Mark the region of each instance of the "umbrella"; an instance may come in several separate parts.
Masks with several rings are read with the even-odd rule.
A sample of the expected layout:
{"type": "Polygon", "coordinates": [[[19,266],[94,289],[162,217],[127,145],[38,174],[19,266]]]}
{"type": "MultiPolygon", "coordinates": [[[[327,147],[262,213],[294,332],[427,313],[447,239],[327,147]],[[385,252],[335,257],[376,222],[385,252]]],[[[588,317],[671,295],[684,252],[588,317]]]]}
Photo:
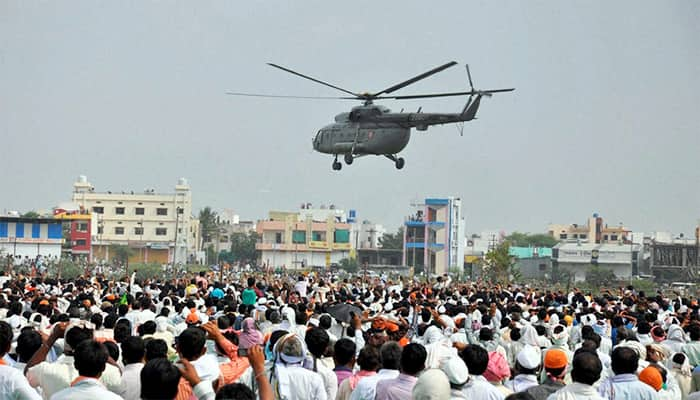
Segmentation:
{"type": "Polygon", "coordinates": [[[352,319],[351,312],[361,317],[362,311],[359,307],[349,304],[345,303],[341,303],[332,306],[327,309],[328,314],[329,314],[333,317],[339,321],[344,322],[350,322],[352,319]]]}

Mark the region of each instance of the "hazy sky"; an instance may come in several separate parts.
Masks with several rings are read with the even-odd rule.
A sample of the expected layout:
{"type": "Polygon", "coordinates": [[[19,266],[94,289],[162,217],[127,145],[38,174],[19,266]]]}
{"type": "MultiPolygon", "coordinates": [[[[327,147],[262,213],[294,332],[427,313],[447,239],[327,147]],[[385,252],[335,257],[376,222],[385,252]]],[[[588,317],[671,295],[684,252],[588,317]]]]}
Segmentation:
{"type": "MultiPolygon", "coordinates": [[[[69,198],[75,177],[85,173],[98,191],[154,189],[171,192],[179,176],[189,178],[196,207],[233,208],[245,219],[265,218],[269,209],[296,209],[303,201],[357,209],[360,218],[399,227],[412,201],[429,196],[462,196],[469,233],[489,229],[543,231],[549,222],[580,223],[597,211],[612,225],[621,222],[637,231],[666,230],[691,233],[700,216],[700,1],[605,1],[438,1],[226,1],[216,2],[70,1],[48,2],[0,1],[0,189],[0,210],[46,209],[69,198]],[[403,155],[407,166],[399,172],[385,157],[365,157],[339,172],[331,171],[332,157],[313,152],[310,141],[317,130],[356,102],[258,99],[226,96],[226,90],[326,96],[339,93],[266,66],[272,61],[355,91],[377,91],[451,60],[469,63],[478,88],[516,87],[516,91],[483,100],[478,120],[467,123],[461,138],[454,126],[437,127],[415,134],[403,155]]],[[[466,76],[461,64],[396,94],[467,89],[466,76]]],[[[466,98],[381,103],[393,109],[453,112],[461,110],[466,98]]]]}

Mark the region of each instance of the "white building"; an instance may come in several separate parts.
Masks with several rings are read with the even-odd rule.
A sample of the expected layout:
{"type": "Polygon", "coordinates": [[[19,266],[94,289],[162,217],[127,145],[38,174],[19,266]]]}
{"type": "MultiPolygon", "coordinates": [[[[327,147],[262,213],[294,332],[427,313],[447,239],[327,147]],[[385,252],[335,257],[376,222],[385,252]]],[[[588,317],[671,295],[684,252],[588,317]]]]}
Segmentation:
{"type": "Polygon", "coordinates": [[[592,265],[596,265],[600,268],[610,270],[621,280],[629,280],[634,274],[638,267],[641,244],[611,244],[579,243],[564,242],[556,245],[552,251],[553,268],[557,268],[561,271],[568,271],[573,272],[575,281],[585,281],[586,273],[592,265]]]}
{"type": "Polygon", "coordinates": [[[191,192],[186,180],[182,177],[175,187],[174,193],[156,193],[151,189],[139,193],[118,191],[96,192],[85,176],[80,176],[73,189],[72,201],[84,210],[97,214],[97,228],[94,232],[93,253],[96,259],[110,259],[109,246],[113,244],[128,245],[136,250],[134,259],[138,261],[160,263],[186,263],[194,259],[199,245],[199,221],[193,217],[191,192]]]}
{"type": "Polygon", "coordinates": [[[5,266],[5,258],[12,258],[14,265],[24,264],[28,265],[37,260],[46,259],[58,260],[61,256],[61,248],[63,240],[62,222],[47,218],[0,217],[0,261],[1,265],[5,266]]]}

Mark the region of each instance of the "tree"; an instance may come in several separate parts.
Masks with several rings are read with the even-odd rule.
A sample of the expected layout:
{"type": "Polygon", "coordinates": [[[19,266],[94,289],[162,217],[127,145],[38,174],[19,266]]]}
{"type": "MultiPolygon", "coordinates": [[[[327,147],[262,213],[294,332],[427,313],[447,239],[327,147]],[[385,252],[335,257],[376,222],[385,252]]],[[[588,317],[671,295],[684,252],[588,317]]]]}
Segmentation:
{"type": "Polygon", "coordinates": [[[344,258],[339,261],[339,268],[344,270],[349,273],[356,273],[358,270],[358,263],[356,259],[344,258]]]}
{"type": "Polygon", "coordinates": [[[509,251],[510,247],[509,241],[505,241],[488,251],[484,258],[484,272],[489,279],[494,282],[507,284],[510,283],[511,277],[516,278],[518,277],[519,273],[515,267],[515,257],[510,255],[509,251]]]}
{"type": "Polygon", "coordinates": [[[213,237],[217,234],[218,230],[218,217],[216,212],[211,209],[212,208],[208,206],[199,211],[200,232],[201,230],[202,243],[201,247],[203,248],[205,243],[211,242],[213,237]]]}
{"type": "Polygon", "coordinates": [[[127,245],[118,245],[112,244],[114,245],[110,245],[110,250],[114,255],[114,257],[120,264],[125,266],[127,272],[128,274],[129,258],[135,254],[135,251],[127,245]]]}
{"type": "Polygon", "coordinates": [[[254,231],[247,233],[234,232],[230,237],[231,243],[230,251],[232,254],[233,261],[248,262],[253,262],[257,259],[255,246],[260,236],[254,231]]]}
{"type": "Polygon", "coordinates": [[[404,230],[401,226],[395,234],[387,233],[383,234],[379,241],[382,248],[385,249],[403,249],[404,230]]]}
{"type": "Polygon", "coordinates": [[[39,218],[40,216],[41,215],[37,212],[33,210],[23,213],[21,217],[26,218],[39,218]]]}
{"type": "Polygon", "coordinates": [[[608,286],[618,280],[618,279],[612,270],[603,268],[597,265],[591,265],[586,274],[586,283],[594,287],[601,287],[608,286]]]}
{"type": "Polygon", "coordinates": [[[522,233],[517,231],[512,233],[505,238],[512,246],[519,247],[553,247],[558,243],[555,238],[546,234],[538,234],[522,233]]]}

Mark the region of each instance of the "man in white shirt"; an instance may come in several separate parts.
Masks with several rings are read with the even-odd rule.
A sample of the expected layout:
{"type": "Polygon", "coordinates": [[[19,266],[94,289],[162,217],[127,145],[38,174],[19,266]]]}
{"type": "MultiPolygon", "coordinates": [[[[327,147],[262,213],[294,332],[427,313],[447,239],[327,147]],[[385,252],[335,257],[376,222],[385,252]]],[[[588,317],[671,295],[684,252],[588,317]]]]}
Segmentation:
{"type": "Polygon", "coordinates": [[[144,364],[145,348],[142,338],[137,336],[131,336],[121,343],[122,356],[122,360],[125,366],[122,374],[123,390],[120,394],[126,400],[141,400],[141,383],[140,374],[144,364]]]}
{"type": "Polygon", "coordinates": [[[93,340],[85,340],[80,343],[75,350],[75,355],[74,364],[80,375],[70,383],[70,387],[61,390],[51,396],[51,400],[121,400],[122,398],[116,394],[108,390],[99,380],[99,379],[106,367],[109,356],[107,350],[104,345],[93,340]]]}
{"type": "Polygon", "coordinates": [[[489,382],[482,376],[488,367],[489,357],[488,352],[482,347],[478,345],[473,345],[465,348],[460,355],[466,365],[470,375],[470,379],[463,387],[462,392],[467,399],[480,400],[504,400],[506,395],[489,382]]]}
{"type": "Polygon", "coordinates": [[[384,380],[397,378],[399,375],[400,360],[402,351],[398,344],[393,340],[382,345],[380,351],[380,355],[382,363],[382,368],[374,375],[366,377],[359,381],[356,387],[350,396],[350,400],[374,400],[376,396],[376,387],[378,382],[384,380]]]}
{"type": "MultiPolygon", "coordinates": [[[[74,365],[73,349],[84,340],[92,339],[92,331],[79,327],[72,327],[66,333],[67,323],[58,323],[48,340],[44,343],[29,361],[25,370],[26,377],[32,387],[41,387],[44,399],[49,399],[54,394],[61,390],[69,387],[71,383],[79,376],[79,372],[74,365]],[[46,356],[57,339],[63,337],[65,332],[65,347],[64,354],[52,363],[45,361],[46,356]]],[[[121,392],[122,381],[119,369],[108,363],[99,379],[108,389],[115,393],[121,392]]]]}
{"type": "Polygon", "coordinates": [[[298,281],[295,285],[294,288],[295,291],[299,292],[300,296],[303,298],[307,297],[308,284],[303,276],[299,275],[298,281]]]}
{"type": "Polygon", "coordinates": [[[29,384],[26,379],[20,371],[10,366],[4,365],[2,358],[11,348],[13,333],[11,326],[6,321],[0,321],[0,399],[17,399],[38,400],[42,398],[29,384]]]}

